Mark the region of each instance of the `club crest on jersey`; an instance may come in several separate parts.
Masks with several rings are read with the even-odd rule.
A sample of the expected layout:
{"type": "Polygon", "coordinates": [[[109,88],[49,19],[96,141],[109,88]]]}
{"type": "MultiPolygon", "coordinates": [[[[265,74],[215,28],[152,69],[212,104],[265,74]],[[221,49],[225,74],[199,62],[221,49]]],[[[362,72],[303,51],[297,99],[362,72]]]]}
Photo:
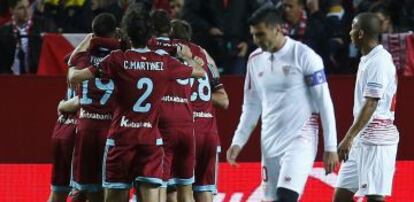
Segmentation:
{"type": "Polygon", "coordinates": [[[258,73],[258,77],[262,77],[264,73],[263,71],[258,73]]]}
{"type": "Polygon", "coordinates": [[[290,66],[283,66],[282,69],[283,73],[285,76],[289,75],[290,71],[290,66]]]}

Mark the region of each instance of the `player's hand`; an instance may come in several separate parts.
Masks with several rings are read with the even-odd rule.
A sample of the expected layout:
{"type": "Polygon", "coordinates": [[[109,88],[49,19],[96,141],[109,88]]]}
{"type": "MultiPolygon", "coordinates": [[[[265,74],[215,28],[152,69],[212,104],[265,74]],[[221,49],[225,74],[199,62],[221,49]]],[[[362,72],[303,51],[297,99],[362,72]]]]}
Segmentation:
{"type": "Polygon", "coordinates": [[[325,168],[326,175],[332,173],[335,169],[339,162],[338,160],[338,156],[337,152],[331,152],[325,151],[323,155],[324,168],[325,168]]]}
{"type": "Polygon", "coordinates": [[[344,162],[348,160],[348,156],[351,148],[353,139],[349,138],[346,135],[345,137],[340,143],[338,147],[338,151],[339,161],[344,161],[344,162]]]}
{"type": "Polygon", "coordinates": [[[227,161],[230,165],[234,166],[238,166],[238,162],[237,164],[236,160],[241,150],[241,147],[237,145],[232,145],[227,151],[226,155],[227,161]]]}

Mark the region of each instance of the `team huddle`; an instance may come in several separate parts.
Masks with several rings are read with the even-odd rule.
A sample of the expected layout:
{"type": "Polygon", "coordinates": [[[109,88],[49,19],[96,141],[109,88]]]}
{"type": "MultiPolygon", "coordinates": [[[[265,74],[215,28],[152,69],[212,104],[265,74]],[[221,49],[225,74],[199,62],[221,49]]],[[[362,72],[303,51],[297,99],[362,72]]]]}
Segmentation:
{"type": "MultiPolygon", "coordinates": [[[[93,21],[92,30],[68,57],[68,89],[66,98],[59,103],[58,110],[59,116],[53,133],[53,163],[50,201],[65,201],[71,191],[72,201],[129,201],[132,187],[137,201],[189,201],[212,202],[216,192],[218,154],[221,150],[215,115],[215,107],[228,108],[229,100],[222,84],[214,61],[203,48],[191,42],[191,27],[185,21],[175,20],[171,21],[165,11],[159,10],[150,13],[138,4],[129,7],[122,21],[123,32],[117,29],[115,17],[110,14],[100,14],[93,21]]],[[[284,35],[282,31],[282,17],[277,9],[266,6],[254,12],[249,21],[253,41],[259,47],[249,56],[244,91],[244,99],[240,121],[227,154],[227,161],[234,166],[241,150],[248,140],[260,117],[262,122],[261,135],[263,201],[294,202],[299,200],[316,157],[320,119],[322,124],[324,144],[324,166],[327,174],[334,172],[339,160],[343,160],[334,197],[334,202],[351,201],[354,195],[367,197],[368,201],[384,201],[384,197],[390,195],[398,141],[398,129],[393,125],[396,87],[396,73],[390,54],[378,44],[379,22],[375,15],[364,13],[355,17],[350,35],[353,42],[360,49],[363,56],[359,67],[355,89],[354,112],[355,121],[338,147],[334,109],[321,58],[307,46],[284,35]]]]}

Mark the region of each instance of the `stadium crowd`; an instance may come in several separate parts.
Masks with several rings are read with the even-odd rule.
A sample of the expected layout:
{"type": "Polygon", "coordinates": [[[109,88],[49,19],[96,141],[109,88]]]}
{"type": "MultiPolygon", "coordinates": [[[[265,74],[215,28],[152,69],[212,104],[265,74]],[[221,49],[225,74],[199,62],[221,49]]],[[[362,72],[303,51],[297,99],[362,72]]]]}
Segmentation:
{"type": "Polygon", "coordinates": [[[101,0],[0,0],[0,73],[7,74],[15,74],[36,73],[42,42],[41,33],[46,32],[71,33],[91,33],[90,27],[93,17],[103,12],[109,12],[115,15],[119,23],[128,5],[134,2],[144,2],[149,9],[164,9],[174,18],[184,19],[192,25],[193,31],[193,41],[205,48],[213,56],[222,74],[245,74],[247,57],[255,49],[249,31],[247,20],[254,10],[265,4],[272,4],[283,11],[286,23],[284,32],[292,38],[302,41],[318,53],[323,59],[328,74],[354,74],[357,69],[357,63],[360,56],[354,47],[350,44],[349,34],[352,18],[360,12],[369,11],[375,12],[381,20],[383,33],[387,34],[398,33],[404,33],[414,28],[414,2],[409,0],[263,0],[101,0]]]}

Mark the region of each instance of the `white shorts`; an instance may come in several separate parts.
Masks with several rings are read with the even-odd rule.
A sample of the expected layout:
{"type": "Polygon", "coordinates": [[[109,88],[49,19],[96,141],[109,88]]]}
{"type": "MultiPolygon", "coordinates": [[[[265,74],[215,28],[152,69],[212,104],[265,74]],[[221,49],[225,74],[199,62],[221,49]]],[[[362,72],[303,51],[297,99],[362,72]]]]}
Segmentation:
{"type": "Polygon", "coordinates": [[[263,201],[277,201],[276,190],[279,186],[297,192],[298,194],[302,194],[305,185],[309,174],[311,172],[317,152],[318,135],[317,134],[308,134],[308,137],[301,136],[294,140],[282,155],[274,156],[276,157],[266,158],[262,157],[262,177],[263,201]]]}
{"type": "Polygon", "coordinates": [[[344,163],[342,165],[339,172],[336,185],[337,188],[344,188],[354,192],[356,196],[374,195],[387,196],[391,196],[392,185],[395,168],[397,149],[398,144],[388,145],[373,145],[365,143],[356,137],[353,143],[348,160],[344,163]]]}

